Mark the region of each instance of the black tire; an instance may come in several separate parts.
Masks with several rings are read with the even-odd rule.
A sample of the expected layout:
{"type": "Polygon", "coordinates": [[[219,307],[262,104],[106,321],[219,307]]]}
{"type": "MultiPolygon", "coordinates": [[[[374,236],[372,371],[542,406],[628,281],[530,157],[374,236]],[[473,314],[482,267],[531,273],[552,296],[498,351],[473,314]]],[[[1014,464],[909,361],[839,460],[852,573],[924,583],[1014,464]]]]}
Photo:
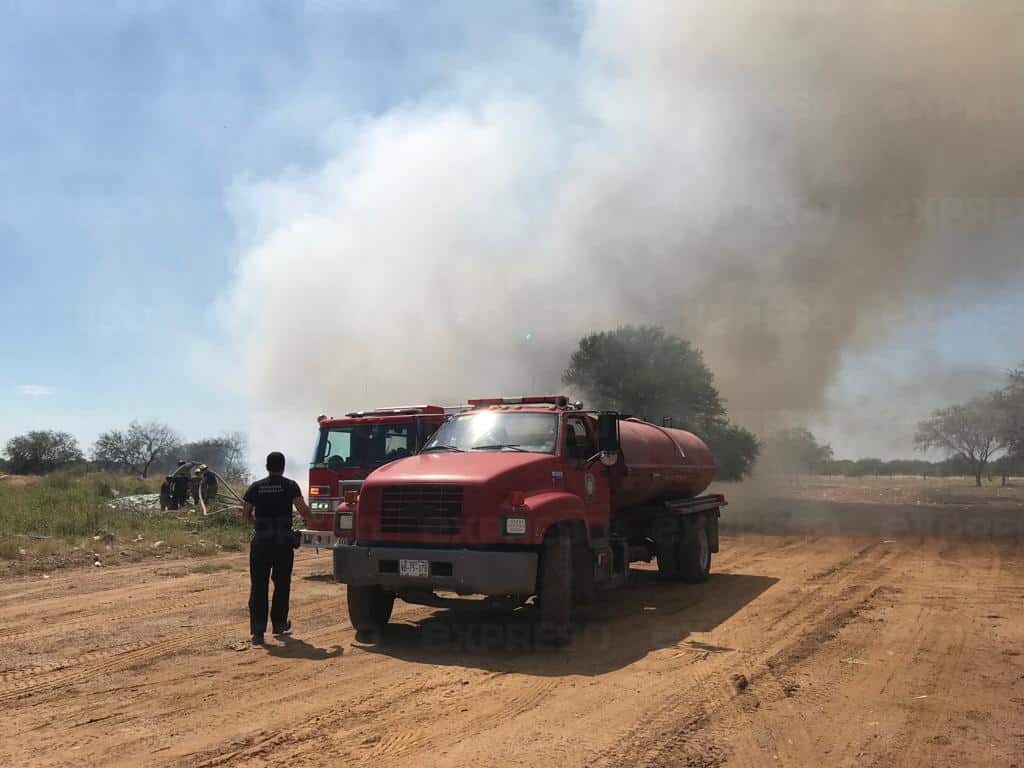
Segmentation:
{"type": "Polygon", "coordinates": [[[358,634],[381,632],[389,622],[392,612],[395,598],[395,594],[384,590],[378,585],[372,586],[348,586],[347,591],[347,601],[350,620],[358,634]]]}
{"type": "Polygon", "coordinates": [[[709,578],[711,565],[711,554],[707,528],[703,520],[699,520],[697,524],[692,527],[681,541],[679,548],[679,558],[681,569],[681,579],[687,583],[703,583],[709,578]]]}
{"type": "Polygon", "coordinates": [[[565,645],[570,640],[573,598],[572,559],[572,541],[568,531],[558,529],[548,533],[542,546],[539,591],[541,640],[557,646],[565,645]]]}
{"type": "Polygon", "coordinates": [[[656,558],[658,570],[662,578],[678,582],[682,577],[682,564],[680,560],[680,536],[676,534],[661,539],[656,545],[656,558]]]}

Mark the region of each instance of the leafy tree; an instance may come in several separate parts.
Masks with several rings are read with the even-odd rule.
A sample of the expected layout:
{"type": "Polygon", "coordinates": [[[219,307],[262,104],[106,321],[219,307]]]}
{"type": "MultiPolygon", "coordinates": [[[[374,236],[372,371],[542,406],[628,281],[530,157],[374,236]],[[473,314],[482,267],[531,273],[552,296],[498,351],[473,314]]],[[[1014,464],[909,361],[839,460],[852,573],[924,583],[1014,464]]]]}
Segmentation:
{"type": "Polygon", "coordinates": [[[578,349],[572,353],[569,366],[563,374],[563,382],[582,391],[600,407],[635,414],[656,423],[670,417],[678,427],[703,431],[716,419],[725,418],[726,412],[701,352],[685,340],[668,334],[661,328],[654,326],[623,326],[614,331],[592,334],[580,340],[578,349]]]}
{"type": "Polygon", "coordinates": [[[791,473],[810,472],[823,472],[834,458],[831,446],[820,444],[810,430],[800,427],[776,431],[765,441],[764,460],[772,470],[791,473]]]}
{"type": "Polygon", "coordinates": [[[131,472],[146,477],[152,464],[163,457],[167,456],[180,446],[181,440],[169,426],[155,421],[144,423],[133,421],[125,431],[115,430],[101,434],[93,447],[93,458],[99,464],[131,472]]]}
{"type": "Polygon", "coordinates": [[[10,471],[17,474],[44,474],[68,465],[83,461],[83,456],[76,439],[68,433],[64,432],[48,431],[31,431],[25,434],[11,438],[6,445],[6,453],[10,471]]]}
{"type": "Polygon", "coordinates": [[[714,422],[704,437],[719,467],[718,478],[725,480],[739,480],[751,473],[760,452],[761,446],[755,435],[745,428],[720,420],[714,422]]]}
{"type": "Polygon", "coordinates": [[[1005,422],[1002,408],[997,398],[989,395],[971,400],[967,403],[933,411],[932,415],[919,423],[914,442],[919,450],[940,449],[967,462],[979,488],[987,463],[1005,446],[1005,422]]]}
{"type": "Polygon", "coordinates": [[[563,375],[563,382],[581,392],[598,407],[636,415],[658,424],[666,423],[695,432],[705,438],[720,463],[720,479],[739,479],[750,471],[758,453],[758,442],[752,433],[728,422],[726,408],[714,384],[713,375],[704,362],[702,353],[687,340],[671,335],[658,326],[624,326],[612,331],[595,333],[581,339],[563,375]]]}

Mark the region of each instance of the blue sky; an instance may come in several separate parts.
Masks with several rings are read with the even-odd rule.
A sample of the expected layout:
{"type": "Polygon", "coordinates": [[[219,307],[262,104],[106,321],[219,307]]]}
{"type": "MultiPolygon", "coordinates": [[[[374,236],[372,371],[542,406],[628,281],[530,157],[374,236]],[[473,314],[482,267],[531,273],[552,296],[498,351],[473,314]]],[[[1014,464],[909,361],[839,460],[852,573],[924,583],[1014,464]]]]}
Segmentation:
{"type": "MultiPolygon", "coordinates": [[[[237,209],[241,191],[266,183],[271,191],[288,187],[280,179],[309,179],[360,136],[361,126],[408,104],[461,105],[497,91],[508,101],[521,93],[543,107],[566,136],[588,129],[579,106],[589,95],[575,91],[578,51],[587,45],[581,4],[538,0],[502,4],[449,0],[440,2],[170,3],[154,2],[7,3],[0,31],[0,164],[0,322],[4,331],[4,361],[0,369],[0,441],[31,428],[61,428],[75,433],[86,448],[100,431],[138,419],[163,419],[189,439],[251,426],[251,404],[239,395],[236,338],[226,328],[224,300],[237,284],[242,255],[264,235],[237,209]]],[[[1018,282],[982,300],[921,307],[922,321],[849,350],[827,396],[844,418],[826,416],[811,424],[843,454],[907,455],[913,421],[929,409],[999,383],[1003,369],[1024,360],[1024,343],[1009,330],[1024,327],[1024,306],[1018,282]],[[898,438],[890,438],[883,427],[903,419],[898,438]]]]}
{"type": "Polygon", "coordinates": [[[0,252],[5,278],[0,285],[0,322],[5,330],[4,363],[0,368],[0,441],[29,428],[63,427],[89,443],[98,431],[137,419],[167,419],[188,437],[245,427],[246,413],[226,382],[234,373],[229,365],[209,364],[227,342],[211,306],[231,279],[242,234],[238,232],[228,207],[233,184],[306,170],[320,162],[346,121],[360,121],[426,93],[443,93],[454,77],[470,81],[479,65],[516,85],[515,51],[526,53],[539,41],[572,47],[577,23],[572,10],[549,3],[481,4],[467,0],[418,5],[415,17],[399,2],[269,3],[7,3],[0,38],[0,252]],[[512,53],[510,66],[496,69],[492,62],[512,53]],[[190,351],[198,349],[202,366],[191,367],[190,351]],[[18,389],[24,385],[47,388],[28,395],[18,389]]]}

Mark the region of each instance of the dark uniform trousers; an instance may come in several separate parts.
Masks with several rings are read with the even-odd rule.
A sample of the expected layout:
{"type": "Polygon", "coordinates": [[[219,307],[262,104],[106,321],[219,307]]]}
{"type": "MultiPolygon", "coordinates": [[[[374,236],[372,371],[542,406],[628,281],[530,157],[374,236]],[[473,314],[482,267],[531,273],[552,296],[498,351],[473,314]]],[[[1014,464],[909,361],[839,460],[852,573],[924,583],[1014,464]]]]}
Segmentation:
{"type": "Polygon", "coordinates": [[[274,590],[269,613],[273,628],[283,628],[288,621],[291,574],[293,569],[294,553],[290,532],[278,531],[261,531],[258,527],[250,546],[250,579],[251,583],[249,605],[251,633],[255,635],[263,635],[267,629],[269,580],[273,580],[274,590]]]}

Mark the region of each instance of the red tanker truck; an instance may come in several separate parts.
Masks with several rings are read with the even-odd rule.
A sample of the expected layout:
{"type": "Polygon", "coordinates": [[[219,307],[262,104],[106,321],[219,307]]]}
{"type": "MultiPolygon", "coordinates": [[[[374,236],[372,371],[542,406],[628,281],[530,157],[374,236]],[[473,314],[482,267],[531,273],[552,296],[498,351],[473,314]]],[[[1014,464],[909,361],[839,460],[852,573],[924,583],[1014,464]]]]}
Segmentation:
{"type": "Polygon", "coordinates": [[[334,530],[335,511],[343,504],[347,492],[351,497],[358,490],[369,473],[388,462],[416,453],[447,417],[444,406],[422,405],[350,412],[343,418],[319,417],[317,439],[309,474],[309,506],[312,514],[309,526],[301,531],[300,545],[305,548],[330,549],[338,540],[334,530]]]}
{"type": "Polygon", "coordinates": [[[395,598],[426,605],[449,604],[437,592],[506,596],[523,603],[536,595],[545,640],[561,643],[568,639],[574,605],[591,601],[600,590],[625,584],[630,562],[657,559],[659,571],[669,579],[698,583],[708,579],[712,553],[718,551],[718,518],[726,500],[720,495],[702,495],[717,470],[707,446],[693,434],[606,412],[586,411],[561,396],[471,399],[469,409],[445,422],[417,455],[380,467],[362,486],[356,503],[343,504],[336,515],[336,532],[346,540],[333,548],[334,577],[348,586],[348,609],[353,626],[360,632],[376,631],[388,623],[395,598]]]}

